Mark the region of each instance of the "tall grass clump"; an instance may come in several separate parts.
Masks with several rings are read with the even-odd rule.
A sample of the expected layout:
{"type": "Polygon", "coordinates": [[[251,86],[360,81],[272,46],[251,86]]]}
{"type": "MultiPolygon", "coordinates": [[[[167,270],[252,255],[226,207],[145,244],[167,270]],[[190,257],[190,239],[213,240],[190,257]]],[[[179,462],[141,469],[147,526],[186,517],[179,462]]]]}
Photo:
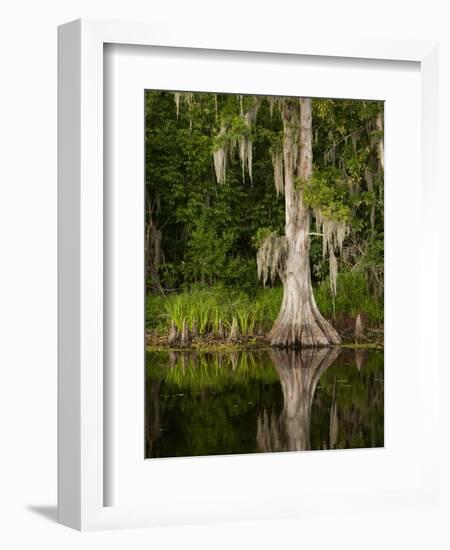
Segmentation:
{"type": "Polygon", "coordinates": [[[282,293],[282,288],[260,289],[255,296],[250,296],[241,290],[214,287],[205,289],[197,289],[169,295],[163,297],[151,295],[147,297],[146,320],[147,329],[154,329],[162,333],[167,332],[173,324],[181,333],[184,323],[191,332],[203,336],[210,334],[223,339],[232,331],[234,336],[250,336],[266,332],[271,328],[280,308],[282,293]]]}
{"type": "Polygon", "coordinates": [[[283,289],[280,285],[279,287],[267,288],[261,289],[257,294],[255,300],[255,305],[257,324],[260,331],[266,332],[271,329],[280,310],[283,296],[283,289]]]}

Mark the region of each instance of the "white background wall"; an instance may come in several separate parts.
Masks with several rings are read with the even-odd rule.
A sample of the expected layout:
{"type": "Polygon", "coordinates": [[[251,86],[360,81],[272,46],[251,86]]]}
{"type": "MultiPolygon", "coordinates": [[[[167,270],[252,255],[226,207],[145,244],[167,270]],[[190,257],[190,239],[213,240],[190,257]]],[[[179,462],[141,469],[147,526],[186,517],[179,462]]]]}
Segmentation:
{"type": "MultiPolygon", "coordinates": [[[[64,528],[54,523],[56,498],[56,31],[57,25],[79,17],[127,19],[180,18],[197,33],[215,19],[229,25],[233,34],[233,21],[248,22],[249,34],[253,25],[265,25],[268,33],[301,33],[303,24],[316,27],[319,35],[334,32],[350,36],[365,32],[370,36],[419,37],[441,40],[441,213],[435,221],[442,226],[442,281],[450,280],[448,256],[450,229],[448,178],[445,172],[449,150],[450,46],[449,18],[445,10],[446,1],[334,0],[257,0],[188,1],[92,0],[38,1],[16,0],[0,7],[0,75],[0,347],[0,546],[6,549],[27,547],[70,548],[157,548],[276,548],[291,544],[313,548],[450,548],[448,526],[449,510],[420,512],[404,511],[396,515],[328,517],[241,524],[82,534],[64,528]]],[[[447,393],[449,379],[444,358],[442,364],[442,453],[449,457],[448,424],[450,418],[447,393]]],[[[449,292],[443,283],[441,324],[443,343],[447,341],[449,292]]],[[[444,472],[445,499],[448,506],[450,492],[449,475],[444,472]]]]}

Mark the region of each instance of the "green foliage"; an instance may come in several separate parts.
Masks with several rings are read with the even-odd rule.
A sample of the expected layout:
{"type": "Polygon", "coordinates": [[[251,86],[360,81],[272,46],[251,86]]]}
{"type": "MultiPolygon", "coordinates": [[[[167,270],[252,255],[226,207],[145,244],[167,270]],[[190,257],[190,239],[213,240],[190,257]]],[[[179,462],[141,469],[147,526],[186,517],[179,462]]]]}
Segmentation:
{"type": "Polygon", "coordinates": [[[270,235],[274,233],[270,228],[266,227],[260,227],[256,232],[252,240],[255,249],[258,249],[266,238],[270,235]]]}
{"type": "MultiPolygon", "coordinates": [[[[162,234],[162,249],[164,256],[160,269],[161,285],[166,289],[188,288],[199,283],[210,285],[238,286],[251,292],[256,290],[257,285],[254,237],[262,224],[272,230],[282,231],[284,223],[283,197],[277,197],[273,182],[273,173],[270,156],[270,149],[274,141],[279,138],[279,117],[270,117],[267,104],[260,110],[256,127],[251,130],[253,143],[253,182],[249,181],[248,175],[242,180],[242,170],[238,156],[228,162],[226,185],[217,185],[214,173],[212,152],[219,144],[216,138],[220,124],[225,121],[228,125],[227,136],[219,139],[235,139],[242,134],[250,131],[239,115],[240,101],[238,96],[217,95],[218,113],[216,117],[214,96],[210,94],[195,94],[190,106],[182,102],[177,119],[173,93],[152,91],[146,93],[146,181],[147,201],[157,204],[152,216],[162,234]]],[[[244,110],[251,98],[243,97],[244,110]]]]}
{"type": "Polygon", "coordinates": [[[193,229],[186,247],[186,252],[183,273],[185,277],[191,280],[211,283],[219,277],[227,267],[228,260],[227,255],[233,242],[233,234],[232,230],[224,230],[220,238],[215,227],[208,223],[204,217],[200,217],[193,229]]]}
{"type": "Polygon", "coordinates": [[[311,208],[320,210],[324,218],[340,221],[348,222],[350,217],[350,209],[346,202],[348,202],[349,191],[348,187],[341,177],[338,170],[334,167],[328,167],[322,170],[314,172],[309,181],[303,183],[304,200],[311,208]]]}
{"type": "MultiPolygon", "coordinates": [[[[284,197],[276,195],[271,154],[282,150],[282,121],[277,107],[271,111],[268,99],[261,98],[256,122],[249,127],[240,114],[252,106],[253,97],[224,94],[183,94],[178,115],[173,92],[147,91],[145,98],[146,165],[145,170],[147,205],[156,228],[161,232],[160,285],[167,297],[150,296],[147,301],[147,324],[148,328],[167,327],[170,319],[195,319],[209,331],[220,321],[230,324],[235,316],[243,333],[269,327],[277,315],[282,293],[280,287],[263,291],[256,275],[256,252],[262,240],[270,233],[283,235],[285,222],[284,197]],[[227,161],[226,184],[217,184],[212,152],[228,140],[238,140],[242,134],[252,139],[253,177],[251,182],[247,173],[243,175],[238,153],[227,161]],[[184,295],[205,300],[205,312],[185,312],[184,295]],[[218,139],[219,130],[224,125],[227,132],[218,139]],[[240,295],[238,299],[230,298],[235,291],[240,295]]],[[[336,314],[365,310],[374,321],[382,319],[383,267],[383,176],[376,150],[380,133],[373,121],[384,105],[376,101],[313,99],[313,177],[308,181],[296,181],[296,186],[302,189],[305,202],[325,218],[345,222],[349,229],[344,245],[344,256],[338,257],[339,271],[351,270],[352,275],[342,272],[339,278],[336,314]],[[350,290],[359,290],[345,299],[342,293],[348,284],[350,290]],[[353,279],[365,282],[357,285],[353,279]]],[[[333,306],[329,294],[328,259],[323,257],[321,236],[311,236],[310,255],[313,283],[317,288],[318,300],[326,316],[332,316],[333,306]]]]}
{"type": "Polygon", "coordinates": [[[314,99],[313,104],[313,125],[315,138],[313,147],[314,173],[311,183],[307,191],[309,204],[317,208],[324,208],[324,215],[329,218],[349,222],[357,240],[364,246],[372,235],[374,230],[382,231],[383,223],[383,177],[376,148],[377,141],[380,137],[380,133],[375,124],[375,118],[379,112],[383,113],[383,103],[375,101],[365,101],[322,99],[314,99]],[[375,228],[371,228],[370,215],[372,206],[376,207],[375,228]],[[367,180],[367,173],[371,173],[372,190],[367,180]]]}
{"type": "Polygon", "coordinates": [[[337,283],[337,293],[335,299],[335,315],[333,311],[333,301],[329,281],[325,280],[319,285],[315,292],[315,296],[318,307],[324,316],[330,318],[341,315],[348,316],[355,318],[359,313],[365,313],[372,323],[382,323],[384,318],[384,306],[382,297],[375,297],[370,291],[367,280],[363,272],[359,271],[347,271],[339,272],[337,283]]]}

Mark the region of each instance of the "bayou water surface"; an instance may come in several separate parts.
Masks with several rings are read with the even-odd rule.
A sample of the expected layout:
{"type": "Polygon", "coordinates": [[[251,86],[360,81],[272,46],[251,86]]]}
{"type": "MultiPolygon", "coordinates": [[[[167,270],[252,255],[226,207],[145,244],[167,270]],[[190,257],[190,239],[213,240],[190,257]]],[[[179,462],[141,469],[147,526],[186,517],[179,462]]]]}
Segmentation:
{"type": "Polygon", "coordinates": [[[288,451],[382,447],[384,443],[384,360],[382,351],[325,349],[321,350],[267,350],[218,353],[174,352],[146,352],[146,458],[178,457],[288,451]]]}

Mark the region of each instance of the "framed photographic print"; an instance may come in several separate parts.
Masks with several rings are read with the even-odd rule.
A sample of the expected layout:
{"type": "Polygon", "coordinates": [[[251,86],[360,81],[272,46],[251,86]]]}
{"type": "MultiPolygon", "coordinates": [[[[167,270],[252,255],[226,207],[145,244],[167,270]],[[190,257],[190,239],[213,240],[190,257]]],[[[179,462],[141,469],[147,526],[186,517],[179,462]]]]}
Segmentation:
{"type": "Polygon", "coordinates": [[[383,313],[383,163],[383,101],[327,99],[161,91],[148,90],[145,95],[146,203],[145,237],[146,321],[146,458],[378,447],[384,446],[383,313]]]}
{"type": "Polygon", "coordinates": [[[435,43],[366,41],[352,45],[333,40],[318,41],[236,36],[232,41],[224,31],[193,41],[185,32],[176,36],[152,24],[81,20],[59,29],[59,520],[78,530],[261,518],[318,513],[335,508],[375,510],[434,503],[438,483],[434,442],[438,363],[430,344],[438,338],[427,320],[436,315],[438,298],[428,292],[436,276],[429,268],[438,252],[429,246],[433,230],[437,106],[434,97],[437,72],[435,43]],[[417,438],[428,434],[429,444],[416,446],[417,438]]]}

